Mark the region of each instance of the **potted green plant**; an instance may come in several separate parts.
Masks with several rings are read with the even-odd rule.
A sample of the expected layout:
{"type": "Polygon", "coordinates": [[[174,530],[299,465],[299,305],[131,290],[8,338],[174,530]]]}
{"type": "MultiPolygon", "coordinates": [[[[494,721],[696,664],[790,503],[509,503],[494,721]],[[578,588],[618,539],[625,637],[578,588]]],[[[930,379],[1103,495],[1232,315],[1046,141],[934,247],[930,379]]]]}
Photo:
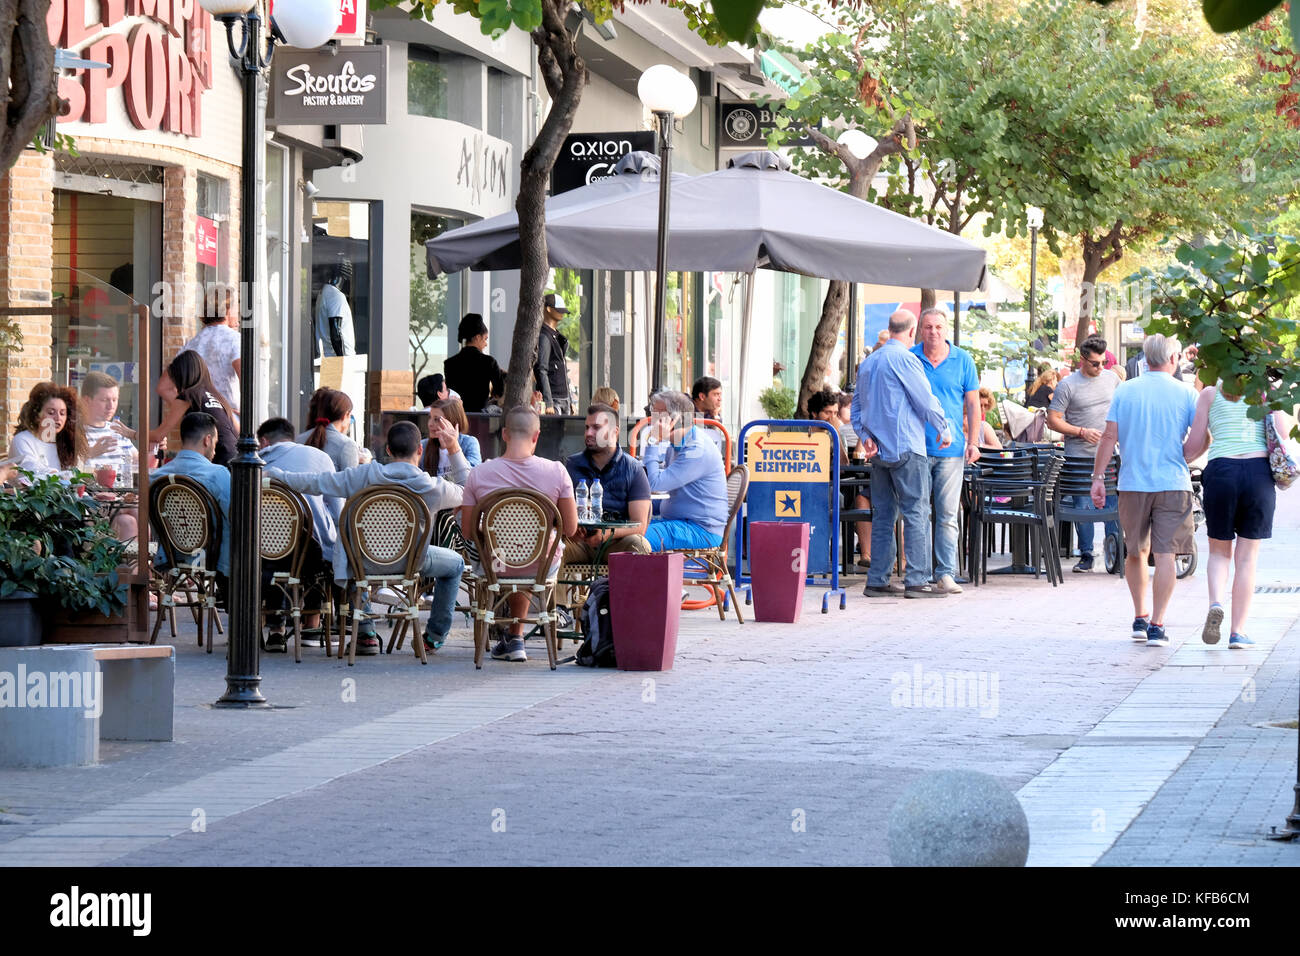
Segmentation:
{"type": "Polygon", "coordinates": [[[764,411],[770,419],[793,419],[797,404],[797,396],[793,390],[777,383],[759,393],[758,400],[764,411]]]}
{"type": "Polygon", "coordinates": [[[11,493],[0,494],[0,598],[13,598],[16,594],[31,593],[44,618],[43,640],[124,640],[127,588],[118,575],[127,545],[115,537],[109,524],[90,497],[79,494],[89,476],[77,475],[70,481],[55,475],[39,478],[25,472],[30,484],[11,493]],[[69,625],[79,628],[89,626],[102,628],[89,635],[59,637],[60,629],[69,625]]]}

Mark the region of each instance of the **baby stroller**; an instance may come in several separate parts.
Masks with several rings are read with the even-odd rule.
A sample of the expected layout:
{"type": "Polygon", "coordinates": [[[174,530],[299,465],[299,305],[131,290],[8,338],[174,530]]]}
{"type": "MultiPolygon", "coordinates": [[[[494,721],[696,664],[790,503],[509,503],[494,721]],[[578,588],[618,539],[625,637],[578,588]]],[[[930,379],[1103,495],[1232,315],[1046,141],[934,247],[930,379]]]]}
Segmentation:
{"type": "MultiPolygon", "coordinates": [[[[1121,535],[1107,534],[1104,545],[1104,559],[1107,572],[1114,574],[1122,574],[1126,552],[1121,535]]],[[[1198,532],[1204,520],[1202,492],[1202,473],[1200,468],[1192,468],[1191,473],[1194,532],[1198,532]]],[[[1196,569],[1198,561],[1197,546],[1193,539],[1191,553],[1175,555],[1176,578],[1181,579],[1191,576],[1196,569]]],[[[1148,566],[1154,566],[1154,556],[1148,554],[1148,566]]]]}

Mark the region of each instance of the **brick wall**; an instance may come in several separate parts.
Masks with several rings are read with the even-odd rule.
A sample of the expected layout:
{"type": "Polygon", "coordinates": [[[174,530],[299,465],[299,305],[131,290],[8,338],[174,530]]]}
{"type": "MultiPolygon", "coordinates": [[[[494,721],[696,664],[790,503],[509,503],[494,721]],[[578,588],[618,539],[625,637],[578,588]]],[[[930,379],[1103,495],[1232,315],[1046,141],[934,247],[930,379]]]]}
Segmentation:
{"type": "MultiPolygon", "coordinates": [[[[51,303],[53,226],[52,192],[54,168],[52,155],[27,150],[0,180],[0,307],[46,307],[51,303]]],[[[33,385],[50,377],[52,369],[49,316],[14,316],[10,320],[21,329],[25,341],[21,351],[0,356],[0,421],[3,425],[0,446],[6,449],[19,411],[33,385]]]]}

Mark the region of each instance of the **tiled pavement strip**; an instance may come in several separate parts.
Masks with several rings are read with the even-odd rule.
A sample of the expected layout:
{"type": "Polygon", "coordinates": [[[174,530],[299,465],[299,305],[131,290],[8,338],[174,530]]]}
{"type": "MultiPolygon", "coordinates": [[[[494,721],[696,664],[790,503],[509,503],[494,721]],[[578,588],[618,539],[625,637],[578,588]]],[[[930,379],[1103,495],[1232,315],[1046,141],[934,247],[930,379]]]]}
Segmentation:
{"type": "MultiPolygon", "coordinates": [[[[966,766],[992,773],[1020,795],[1031,820],[1031,864],[1095,862],[1205,735],[1297,616],[1296,595],[1259,595],[1252,635],[1261,645],[1248,653],[1200,646],[1205,547],[1200,570],[1179,585],[1169,622],[1174,648],[1131,647],[1127,591],[1115,577],[1071,575],[1060,589],[1032,579],[1003,579],[944,601],[865,600],[858,577],[846,611],[821,615],[813,593],[798,626],[719,623],[709,610],[684,615],[675,670],[653,675],[546,668],[539,646],[527,666],[489,662],[476,674],[463,631],[423,669],[407,654],[360,660],[351,670],[310,648],[302,666],[282,657],[263,660],[264,690],[282,709],[259,713],[215,712],[207,706],[221,691],[224,660],[195,651],[189,629],[178,641],[177,734],[174,744],[106,744],[98,768],[0,772],[0,821],[0,864],[311,864],[316,863],[887,863],[887,811],[904,787],[933,768],[966,766]],[[962,704],[935,707],[898,700],[920,667],[922,675],[980,672],[997,679],[993,715],[962,704]],[[509,812],[509,837],[490,826],[496,811],[509,812]],[[792,828],[792,813],[806,816],[806,829],[792,828]]],[[[1300,584],[1300,499],[1283,495],[1277,537],[1265,547],[1260,584],[1300,584]]],[[[1264,774],[1275,791],[1296,770],[1284,753],[1264,774]]],[[[1289,790],[1274,816],[1279,823],[1289,808],[1289,790]]]]}

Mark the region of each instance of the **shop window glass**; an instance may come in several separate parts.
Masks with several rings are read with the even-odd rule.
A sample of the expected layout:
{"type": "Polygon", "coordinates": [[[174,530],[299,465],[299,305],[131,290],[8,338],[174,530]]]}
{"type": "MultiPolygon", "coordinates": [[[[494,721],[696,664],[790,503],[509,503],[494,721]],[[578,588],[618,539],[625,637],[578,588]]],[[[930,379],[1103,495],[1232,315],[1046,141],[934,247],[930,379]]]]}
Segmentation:
{"type": "Polygon", "coordinates": [[[456,347],[455,332],[460,316],[462,277],[442,275],[435,279],[428,278],[425,242],[463,224],[461,220],[414,211],[411,216],[409,258],[409,316],[408,335],[411,366],[415,381],[429,374],[441,373],[450,348],[456,347]]]}
{"type": "MultiPolygon", "coordinates": [[[[322,355],[315,319],[323,287],[330,283],[338,288],[351,315],[352,354],[367,355],[370,350],[369,336],[371,317],[370,290],[371,286],[370,223],[371,210],[368,202],[321,201],[313,203],[312,268],[310,298],[312,309],[309,330],[315,357],[322,355]]],[[[340,342],[346,347],[346,334],[339,328],[340,342]]],[[[328,345],[332,355],[335,343],[328,345]]]]}
{"type": "Polygon", "coordinates": [[[437,118],[452,118],[449,114],[449,81],[446,55],[426,47],[411,45],[408,49],[408,71],[407,76],[408,114],[437,118]]]}

